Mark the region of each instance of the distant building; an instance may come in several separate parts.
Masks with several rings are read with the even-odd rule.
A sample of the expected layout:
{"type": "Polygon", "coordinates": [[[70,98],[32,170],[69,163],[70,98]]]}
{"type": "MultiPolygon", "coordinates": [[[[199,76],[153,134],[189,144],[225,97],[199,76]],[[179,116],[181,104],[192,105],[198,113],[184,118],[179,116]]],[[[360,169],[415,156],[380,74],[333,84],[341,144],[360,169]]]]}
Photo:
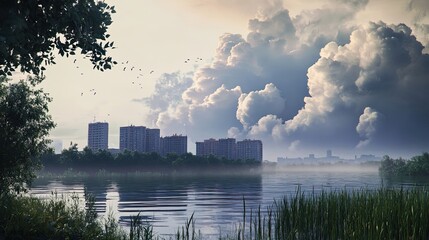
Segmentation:
{"type": "MultiPolygon", "coordinates": [[[[236,149],[236,139],[232,138],[227,138],[225,139],[219,139],[218,143],[218,147],[217,156],[223,158],[229,159],[230,160],[235,159],[237,158],[236,149]]],[[[261,159],[262,161],[262,156],[261,159]]]]}
{"type": "Polygon", "coordinates": [[[262,161],[262,142],[259,140],[245,140],[237,143],[235,138],[227,138],[223,139],[218,139],[220,140],[212,139],[204,140],[204,142],[196,142],[196,156],[206,156],[213,155],[219,158],[225,158],[230,160],[237,159],[254,159],[258,161],[262,161]]]}
{"type": "Polygon", "coordinates": [[[88,148],[89,148],[94,151],[103,150],[107,150],[108,148],[108,123],[106,122],[96,122],[94,123],[89,123],[88,126],[88,148]]]}
{"type": "Polygon", "coordinates": [[[332,158],[333,157],[332,152],[332,150],[327,150],[327,156],[325,157],[330,158],[332,158]]]}
{"type": "Polygon", "coordinates": [[[135,126],[131,125],[131,126],[120,127],[120,150],[123,151],[125,150],[141,152],[145,152],[146,148],[146,127],[142,126],[135,126]]]}
{"type": "Polygon", "coordinates": [[[164,156],[168,154],[169,153],[175,153],[179,155],[186,154],[187,152],[187,136],[184,136],[175,134],[172,136],[161,137],[160,141],[161,149],[161,154],[164,156]]]}
{"type": "Polygon", "coordinates": [[[160,153],[160,129],[151,129],[147,128],[146,131],[146,149],[145,151],[149,153],[153,152],[160,153]]]}
{"type": "Polygon", "coordinates": [[[248,159],[252,159],[257,161],[262,162],[263,154],[263,150],[262,141],[258,140],[253,140],[245,139],[247,140],[239,141],[237,142],[236,147],[237,159],[247,160],[248,159]]]}
{"type": "Polygon", "coordinates": [[[212,139],[204,140],[204,142],[197,142],[196,145],[197,143],[196,155],[199,156],[207,156],[212,155],[216,156],[218,152],[218,142],[216,139],[210,138],[212,139]]]}

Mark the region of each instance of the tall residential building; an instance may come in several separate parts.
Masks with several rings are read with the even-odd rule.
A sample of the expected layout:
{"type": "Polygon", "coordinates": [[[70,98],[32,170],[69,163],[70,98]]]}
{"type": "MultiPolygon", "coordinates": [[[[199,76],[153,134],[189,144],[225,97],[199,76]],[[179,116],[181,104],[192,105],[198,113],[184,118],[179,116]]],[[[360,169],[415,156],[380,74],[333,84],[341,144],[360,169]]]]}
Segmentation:
{"type": "Polygon", "coordinates": [[[88,148],[89,148],[94,151],[103,150],[107,150],[108,148],[108,123],[106,122],[96,122],[94,123],[89,123],[88,126],[88,148]]]}
{"type": "Polygon", "coordinates": [[[204,140],[204,142],[197,142],[196,145],[196,155],[199,156],[206,156],[213,155],[220,158],[224,158],[232,160],[232,159],[236,159],[236,140],[233,138],[227,138],[225,139],[218,139],[220,140],[212,139],[204,140]]]}
{"type": "Polygon", "coordinates": [[[130,125],[132,126],[120,127],[120,150],[122,151],[127,150],[141,152],[145,152],[146,148],[146,127],[142,126],[136,126],[130,125]]]}
{"type": "Polygon", "coordinates": [[[230,159],[228,160],[236,159],[236,139],[232,138],[227,138],[225,139],[219,139],[218,142],[218,147],[217,156],[223,158],[230,159]]]}
{"type": "Polygon", "coordinates": [[[245,139],[247,140],[239,141],[237,142],[236,147],[237,155],[237,159],[247,160],[248,159],[252,159],[257,161],[262,162],[263,154],[263,150],[262,141],[258,140],[253,140],[245,139]]]}
{"type": "Polygon", "coordinates": [[[161,149],[161,154],[164,156],[168,154],[169,153],[175,153],[179,155],[188,153],[187,152],[187,136],[184,136],[175,134],[172,136],[161,137],[160,141],[161,149]]]}
{"type": "Polygon", "coordinates": [[[198,142],[195,144],[200,145],[196,150],[196,155],[199,156],[207,156],[212,155],[217,156],[218,150],[218,141],[214,139],[210,138],[212,139],[204,140],[204,142],[198,142]]]}
{"type": "Polygon", "coordinates": [[[153,152],[160,153],[160,129],[151,129],[147,128],[146,131],[146,152],[150,153],[153,152]]]}

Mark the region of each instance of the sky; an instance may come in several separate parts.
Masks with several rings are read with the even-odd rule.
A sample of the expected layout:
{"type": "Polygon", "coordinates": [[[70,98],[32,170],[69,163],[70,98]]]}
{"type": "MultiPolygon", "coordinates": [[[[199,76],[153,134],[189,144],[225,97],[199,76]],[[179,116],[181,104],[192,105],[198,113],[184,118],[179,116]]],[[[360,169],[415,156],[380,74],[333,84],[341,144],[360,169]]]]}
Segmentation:
{"type": "Polygon", "coordinates": [[[350,157],[361,154],[371,154],[409,157],[429,150],[429,29],[429,0],[328,0],[324,1],[276,0],[183,0],[179,1],[155,0],[126,1],[106,0],[108,4],[115,5],[116,11],[109,33],[117,48],[107,53],[120,63],[112,70],[104,72],[93,70],[90,62],[82,56],[56,59],[57,64],[48,66],[45,73],[46,79],[41,86],[54,99],[50,104],[50,112],[57,125],[50,135],[55,145],[67,148],[71,142],[76,143],[81,149],[87,145],[87,126],[91,121],[107,121],[109,125],[109,148],[119,148],[119,127],[132,124],[161,129],[161,136],[176,134],[188,135],[188,150],[195,153],[195,142],[210,138],[262,139],[264,146],[264,159],[275,161],[278,156],[295,157],[309,154],[324,155],[328,148],[336,155],[350,157]]]}

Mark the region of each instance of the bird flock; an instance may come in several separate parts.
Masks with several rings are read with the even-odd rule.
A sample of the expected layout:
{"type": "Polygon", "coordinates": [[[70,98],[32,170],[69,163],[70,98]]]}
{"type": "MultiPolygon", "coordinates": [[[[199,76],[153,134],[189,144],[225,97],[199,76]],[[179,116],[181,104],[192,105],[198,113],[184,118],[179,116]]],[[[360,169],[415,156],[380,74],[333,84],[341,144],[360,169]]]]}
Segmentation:
{"type": "MultiPolygon", "coordinates": [[[[130,81],[130,85],[134,88],[138,88],[143,89],[143,84],[142,79],[143,81],[144,77],[149,76],[155,73],[155,70],[150,70],[146,71],[141,68],[136,67],[135,65],[131,64],[129,60],[125,61],[123,61],[116,67],[120,67],[122,70],[122,72],[132,73],[135,74],[133,79],[131,80],[130,81]]],[[[81,91],[80,94],[81,97],[86,96],[95,96],[97,93],[96,89],[93,88],[86,91],[81,91]]],[[[198,57],[193,59],[187,57],[184,61],[185,64],[189,64],[192,63],[197,64],[202,62],[203,58],[198,57]]],[[[74,59],[72,63],[76,65],[78,59],[74,59]]],[[[85,74],[82,70],[80,73],[81,77],[85,74]]],[[[79,69],[78,65],[74,68],[79,69]]]]}

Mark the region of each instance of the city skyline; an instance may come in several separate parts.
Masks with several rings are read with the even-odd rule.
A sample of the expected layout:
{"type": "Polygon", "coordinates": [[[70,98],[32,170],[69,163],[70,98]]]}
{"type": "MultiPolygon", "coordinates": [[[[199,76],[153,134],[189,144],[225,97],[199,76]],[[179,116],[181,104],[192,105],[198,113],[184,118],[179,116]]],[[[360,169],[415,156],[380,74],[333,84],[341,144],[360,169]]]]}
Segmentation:
{"type": "MultiPolygon", "coordinates": [[[[170,136],[160,136],[160,129],[151,129],[144,126],[138,126],[132,125],[120,127],[120,133],[119,140],[120,144],[119,148],[110,147],[108,143],[109,129],[109,122],[93,122],[88,124],[87,147],[93,151],[106,150],[112,153],[116,153],[128,150],[129,151],[144,152],[148,153],[155,152],[165,157],[168,153],[184,154],[188,153],[188,141],[186,135],[176,133],[170,136]]],[[[260,162],[263,162],[263,145],[261,140],[246,139],[236,142],[236,138],[225,138],[217,140],[211,138],[202,142],[196,142],[196,156],[208,156],[213,155],[220,158],[225,158],[229,160],[242,159],[254,159],[260,162]]]]}
{"type": "MultiPolygon", "coordinates": [[[[164,0],[141,3],[106,0],[117,9],[109,33],[117,48],[108,53],[119,63],[110,71],[101,72],[92,69],[91,63],[80,54],[69,58],[57,58],[57,64],[45,67],[46,80],[40,85],[53,99],[48,108],[58,126],[49,134],[56,144],[66,147],[69,142],[77,143],[81,149],[86,143],[86,124],[92,120],[108,121],[112,130],[109,136],[109,144],[119,148],[119,126],[135,124],[162,129],[161,135],[170,135],[178,131],[187,135],[190,150],[195,153],[194,144],[201,139],[231,137],[243,139],[250,138],[262,139],[264,145],[266,158],[272,160],[286,152],[291,155],[304,155],[308,152],[321,153],[328,148],[349,157],[361,153],[409,157],[429,150],[429,106],[429,97],[425,90],[429,87],[427,62],[429,57],[429,2],[422,0],[354,0],[300,1],[296,0],[238,1],[208,1],[200,2],[193,0],[174,2],[164,0]]],[[[23,78],[22,74],[14,73],[13,79],[23,78]]]]}

